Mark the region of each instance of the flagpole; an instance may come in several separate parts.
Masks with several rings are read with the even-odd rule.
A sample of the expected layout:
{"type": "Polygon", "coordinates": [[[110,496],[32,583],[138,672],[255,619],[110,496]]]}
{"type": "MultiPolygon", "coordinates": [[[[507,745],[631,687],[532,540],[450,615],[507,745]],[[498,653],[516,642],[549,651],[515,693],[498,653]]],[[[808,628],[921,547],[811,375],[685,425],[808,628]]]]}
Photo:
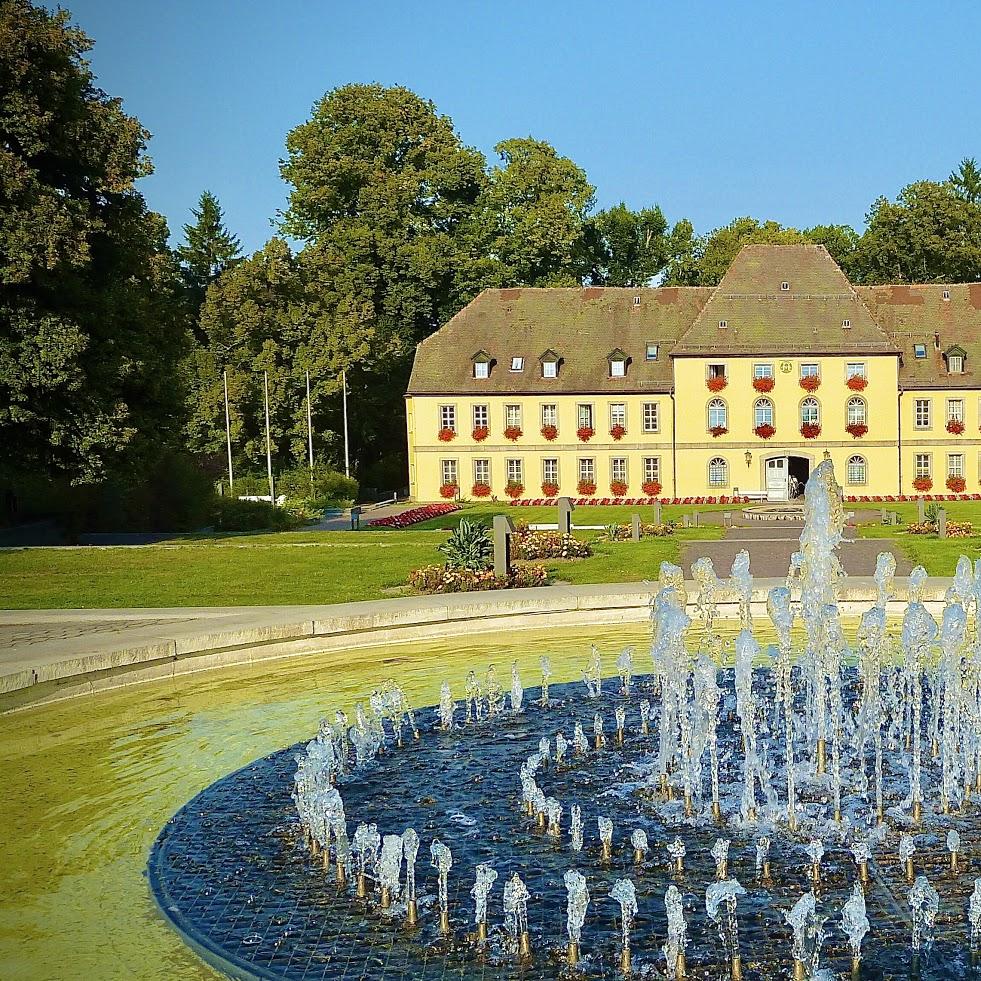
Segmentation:
{"type": "Polygon", "coordinates": [[[275,505],[276,501],[274,489],[274,484],[271,455],[270,415],[269,408],[268,376],[268,372],[264,370],[265,415],[266,430],[267,468],[271,503],[275,505]]]}
{"type": "Polygon", "coordinates": [[[227,379],[227,369],[223,371],[224,397],[225,418],[226,426],[226,437],[228,464],[229,486],[229,495],[233,494],[233,478],[232,455],[232,448],[230,430],[230,420],[228,390],[227,379]]]}
{"type": "Polygon", "coordinates": [[[314,489],[314,452],[313,447],[312,414],[310,388],[310,380],[309,371],[306,371],[306,389],[307,411],[308,433],[308,454],[310,474],[311,490],[311,494],[313,497],[314,489]]]}
{"type": "Polygon", "coordinates": [[[343,412],[344,443],[345,465],[345,476],[350,478],[349,447],[348,420],[347,401],[346,370],[342,370],[343,412]]]}

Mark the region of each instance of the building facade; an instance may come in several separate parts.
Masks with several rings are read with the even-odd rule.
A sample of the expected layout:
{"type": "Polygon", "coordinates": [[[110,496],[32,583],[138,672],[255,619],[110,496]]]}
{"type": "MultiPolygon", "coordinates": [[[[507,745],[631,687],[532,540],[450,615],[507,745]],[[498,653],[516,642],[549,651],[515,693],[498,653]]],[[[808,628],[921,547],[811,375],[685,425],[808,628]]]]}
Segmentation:
{"type": "Polygon", "coordinates": [[[752,494],[782,501],[794,496],[818,462],[829,457],[848,496],[981,492],[981,284],[853,287],[822,246],[745,246],[717,287],[488,289],[418,347],[406,399],[411,494],[423,501],[458,492],[462,497],[643,496],[683,497],[752,494]]]}

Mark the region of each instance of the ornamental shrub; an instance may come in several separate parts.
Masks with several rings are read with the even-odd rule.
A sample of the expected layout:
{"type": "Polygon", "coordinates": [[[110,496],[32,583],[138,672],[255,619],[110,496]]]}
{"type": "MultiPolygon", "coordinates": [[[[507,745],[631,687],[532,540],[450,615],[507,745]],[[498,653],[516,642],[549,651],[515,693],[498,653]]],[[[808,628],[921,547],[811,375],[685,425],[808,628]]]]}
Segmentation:
{"type": "Polygon", "coordinates": [[[213,522],[215,531],[237,532],[258,531],[285,531],[293,529],[302,523],[287,510],[264,501],[250,501],[226,497],[215,497],[213,504],[213,522]]]}
{"type": "Polygon", "coordinates": [[[445,565],[447,569],[461,569],[476,572],[489,568],[493,561],[493,543],[489,529],[483,523],[462,518],[456,528],[445,542],[436,547],[446,558],[445,565]]]}
{"type": "MultiPolygon", "coordinates": [[[[311,476],[309,467],[295,467],[282,472],[275,481],[276,492],[290,498],[314,500],[321,502],[330,502],[335,505],[350,504],[357,500],[359,489],[358,481],[326,466],[316,465],[311,476]]],[[[268,495],[268,482],[266,476],[248,475],[250,482],[241,484],[238,477],[235,481],[235,492],[243,494],[268,495]]]]}

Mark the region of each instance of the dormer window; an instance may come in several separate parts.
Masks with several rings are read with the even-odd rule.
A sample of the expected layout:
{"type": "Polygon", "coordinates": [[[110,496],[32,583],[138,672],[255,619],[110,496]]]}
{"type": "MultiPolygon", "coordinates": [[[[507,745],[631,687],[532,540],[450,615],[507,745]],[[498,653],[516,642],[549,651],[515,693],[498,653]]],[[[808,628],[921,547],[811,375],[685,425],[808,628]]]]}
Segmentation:
{"type": "Polygon", "coordinates": [[[519,372],[523,371],[524,365],[524,358],[520,356],[513,356],[511,359],[511,363],[510,370],[513,372],[519,372]]]}
{"type": "Polygon", "coordinates": [[[948,289],[944,289],[942,293],[942,297],[944,301],[950,301],[950,292],[948,289]]]}
{"type": "Polygon", "coordinates": [[[851,329],[851,324],[850,319],[843,319],[842,324],[842,329],[851,329]]]}
{"type": "Polygon", "coordinates": [[[492,359],[486,351],[482,350],[474,354],[471,359],[473,364],[473,377],[476,379],[485,379],[489,378],[492,359]]]}
{"type": "Polygon", "coordinates": [[[609,374],[611,378],[622,378],[626,376],[627,354],[618,348],[610,353],[607,357],[609,365],[609,374]]]}
{"type": "Polygon", "coordinates": [[[540,356],[540,360],[542,377],[548,379],[553,379],[557,377],[558,373],[559,357],[553,350],[548,350],[540,356]]]}
{"type": "Polygon", "coordinates": [[[949,374],[963,374],[966,357],[966,351],[959,346],[954,345],[946,351],[944,356],[949,374]]]}
{"type": "Polygon", "coordinates": [[[720,320],[718,324],[720,330],[721,329],[727,329],[728,327],[728,321],[726,320],[720,320]]]}
{"type": "Polygon", "coordinates": [[[641,297],[639,296],[634,296],[633,299],[633,306],[638,307],[636,306],[640,306],[641,302],[641,297]]]}
{"type": "Polygon", "coordinates": [[[790,283],[786,281],[785,281],[781,283],[781,291],[789,291],[790,287],[790,283]]]}

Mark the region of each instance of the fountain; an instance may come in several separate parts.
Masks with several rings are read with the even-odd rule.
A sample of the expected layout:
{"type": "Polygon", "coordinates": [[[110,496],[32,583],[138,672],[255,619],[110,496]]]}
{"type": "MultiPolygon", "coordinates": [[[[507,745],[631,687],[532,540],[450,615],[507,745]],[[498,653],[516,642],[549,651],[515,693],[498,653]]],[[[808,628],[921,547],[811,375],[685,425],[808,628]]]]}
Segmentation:
{"type": "Polygon", "coordinates": [[[567,892],[567,930],[568,936],[567,959],[569,966],[577,966],[579,958],[581,934],[590,898],[585,879],[577,870],[569,870],[565,873],[564,882],[567,892]]]}
{"type": "Polygon", "coordinates": [[[620,905],[621,931],[621,944],[620,967],[624,974],[631,974],[630,932],[635,917],[638,911],[635,887],[631,880],[625,878],[616,880],[610,892],[610,897],[620,905]]]}

